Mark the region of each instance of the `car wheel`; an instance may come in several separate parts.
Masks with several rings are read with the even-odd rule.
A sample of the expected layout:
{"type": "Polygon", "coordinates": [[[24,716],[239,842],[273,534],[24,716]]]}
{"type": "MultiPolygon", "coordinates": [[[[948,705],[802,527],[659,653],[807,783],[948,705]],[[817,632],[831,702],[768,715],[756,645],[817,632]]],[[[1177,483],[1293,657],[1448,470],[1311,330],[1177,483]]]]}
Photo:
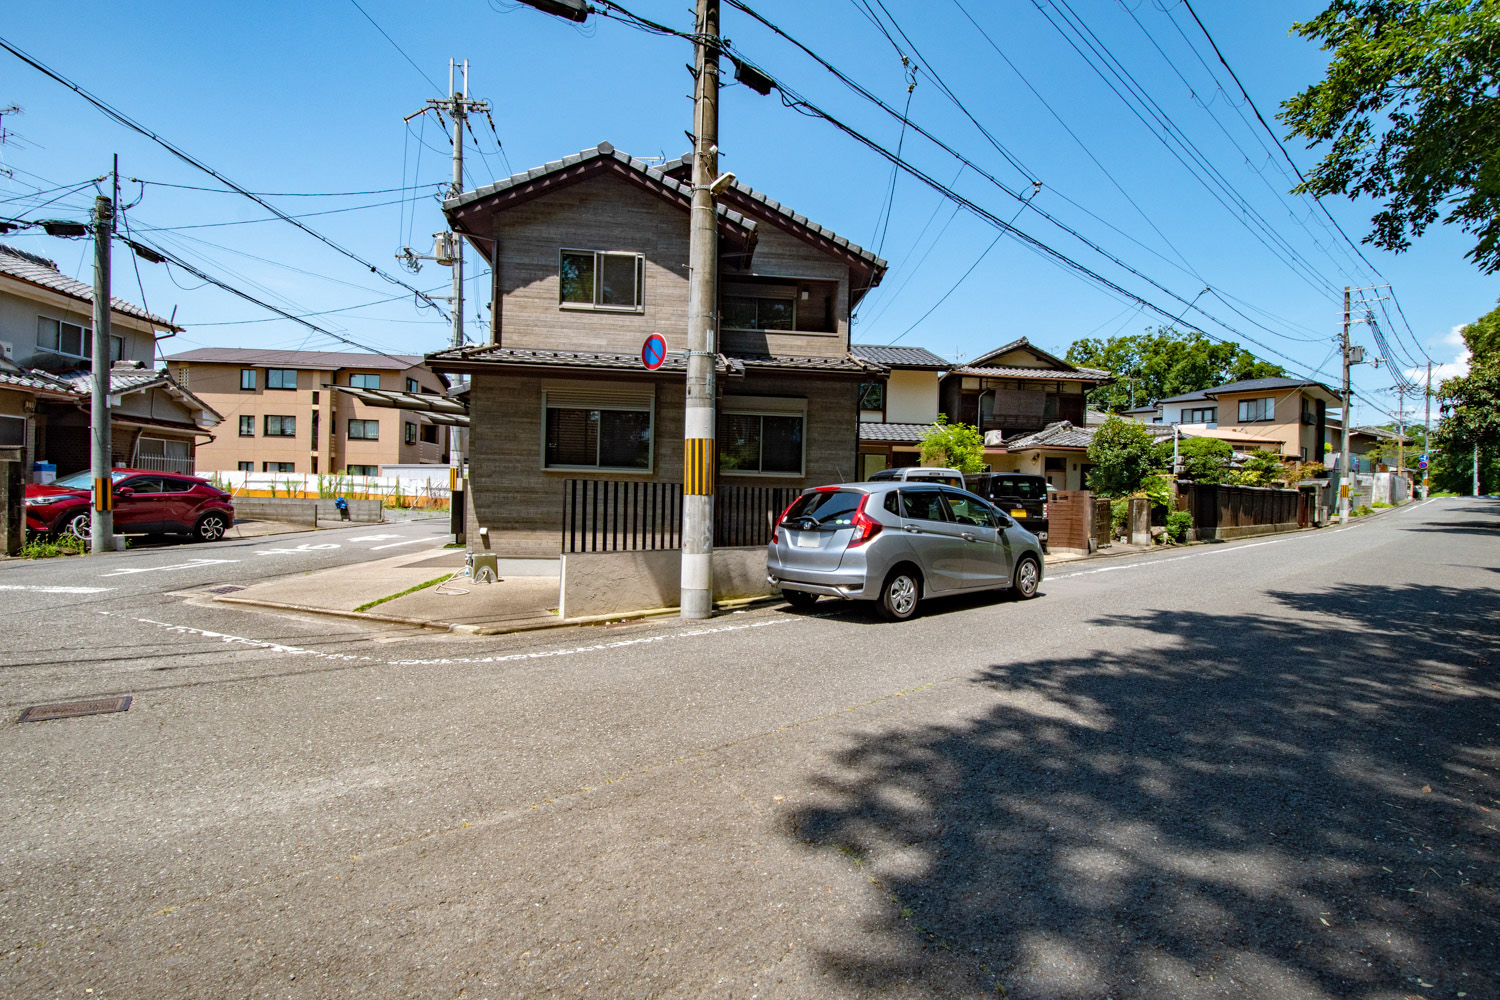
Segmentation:
{"type": "Polygon", "coordinates": [[[1027,600],[1035,596],[1039,585],[1040,577],[1040,570],[1037,561],[1030,556],[1022,558],[1017,567],[1014,580],[1013,591],[1018,599],[1027,600]]]}
{"type": "Polygon", "coordinates": [[[210,513],[199,519],[194,528],[192,537],[197,541],[207,542],[216,541],[222,538],[227,528],[226,519],[220,514],[210,513]]]}
{"type": "Polygon", "coordinates": [[[783,590],[783,598],[795,609],[805,609],[813,607],[819,599],[819,595],[799,590],[783,590]]]}
{"type": "Polygon", "coordinates": [[[91,522],[91,514],[88,510],[73,515],[63,522],[60,531],[81,541],[88,542],[91,538],[92,527],[91,522]]]}
{"type": "Polygon", "coordinates": [[[909,619],[915,615],[920,593],[920,580],[915,571],[908,568],[899,568],[890,574],[883,585],[877,605],[882,616],[891,621],[903,621],[909,619]]]}

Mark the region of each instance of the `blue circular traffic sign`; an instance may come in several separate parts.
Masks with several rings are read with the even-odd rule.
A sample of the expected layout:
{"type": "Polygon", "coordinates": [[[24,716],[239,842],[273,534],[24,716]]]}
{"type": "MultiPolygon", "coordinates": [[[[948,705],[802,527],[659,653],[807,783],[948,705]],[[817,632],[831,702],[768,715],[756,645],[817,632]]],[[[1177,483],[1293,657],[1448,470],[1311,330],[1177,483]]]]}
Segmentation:
{"type": "Polygon", "coordinates": [[[667,350],[665,339],[658,333],[653,333],[644,342],[641,353],[642,364],[649,370],[656,370],[663,364],[666,358],[667,350]]]}

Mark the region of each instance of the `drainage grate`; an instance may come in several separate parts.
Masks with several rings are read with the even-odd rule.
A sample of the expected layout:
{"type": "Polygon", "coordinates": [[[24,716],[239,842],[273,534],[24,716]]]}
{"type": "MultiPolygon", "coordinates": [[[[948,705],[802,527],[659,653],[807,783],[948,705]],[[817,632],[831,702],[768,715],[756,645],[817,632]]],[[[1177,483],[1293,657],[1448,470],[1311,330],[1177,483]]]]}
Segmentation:
{"type": "Polygon", "coordinates": [[[131,704],[132,696],[57,704],[33,706],[26,708],[17,719],[17,723],[44,721],[127,711],[131,704]]]}
{"type": "Polygon", "coordinates": [[[211,588],[206,592],[216,594],[228,594],[244,590],[247,587],[236,585],[225,585],[211,588]]]}

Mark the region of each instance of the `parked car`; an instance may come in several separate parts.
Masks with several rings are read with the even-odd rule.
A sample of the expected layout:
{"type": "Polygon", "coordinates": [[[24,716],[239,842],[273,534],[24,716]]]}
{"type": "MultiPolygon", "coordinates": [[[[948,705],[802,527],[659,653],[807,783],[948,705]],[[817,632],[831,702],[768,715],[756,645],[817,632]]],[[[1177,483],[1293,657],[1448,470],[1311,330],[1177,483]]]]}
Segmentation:
{"type": "Polygon", "coordinates": [[[1043,476],[1018,473],[982,473],[965,477],[965,488],[983,497],[1021,523],[1041,540],[1045,550],[1049,535],[1049,492],[1054,489],[1043,476]]]}
{"type": "Polygon", "coordinates": [[[910,467],[889,468],[877,471],[868,478],[870,482],[902,481],[916,481],[933,482],[964,489],[964,474],[955,469],[935,467],[914,466],[910,467]]]}
{"type": "MultiPolygon", "coordinates": [[[[234,510],[229,494],[198,477],[145,470],[113,469],[111,474],[114,496],[113,524],[118,534],[189,534],[197,541],[218,541],[234,523],[234,510]]],[[[27,529],[44,534],[68,534],[85,541],[91,536],[92,477],[87,471],[46,484],[29,484],[25,487],[24,504],[27,529]]]]}
{"type": "Polygon", "coordinates": [[[1042,578],[1045,557],[1037,538],[1002,511],[971,492],[944,485],[916,481],[843,483],[804,491],[779,518],[768,547],[767,577],[794,607],[809,607],[821,596],[874,602],[882,615],[893,621],[913,617],[921,600],[931,596],[1010,588],[1021,599],[1033,598],[1042,578]]]}

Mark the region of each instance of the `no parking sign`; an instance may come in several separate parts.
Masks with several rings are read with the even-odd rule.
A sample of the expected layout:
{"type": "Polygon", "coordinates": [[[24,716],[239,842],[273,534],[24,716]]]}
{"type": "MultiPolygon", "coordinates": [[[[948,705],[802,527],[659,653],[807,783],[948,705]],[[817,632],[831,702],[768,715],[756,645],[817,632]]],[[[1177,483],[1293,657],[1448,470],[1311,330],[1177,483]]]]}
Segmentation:
{"type": "Polygon", "coordinates": [[[642,364],[649,370],[656,370],[664,363],[667,353],[667,347],[664,337],[658,333],[653,333],[644,341],[641,353],[642,364]]]}

